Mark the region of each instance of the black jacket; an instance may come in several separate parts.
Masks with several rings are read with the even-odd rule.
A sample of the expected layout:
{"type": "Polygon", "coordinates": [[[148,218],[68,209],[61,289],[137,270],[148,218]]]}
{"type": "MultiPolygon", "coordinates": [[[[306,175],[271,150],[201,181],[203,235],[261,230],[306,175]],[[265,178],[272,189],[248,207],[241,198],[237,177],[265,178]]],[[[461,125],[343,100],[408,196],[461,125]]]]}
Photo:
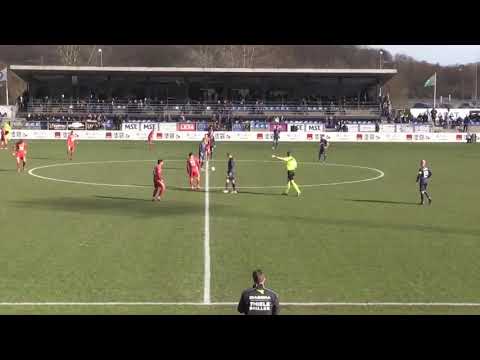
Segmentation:
{"type": "Polygon", "coordinates": [[[273,291],[267,288],[260,286],[256,286],[258,287],[249,288],[243,291],[237,308],[240,313],[248,315],[276,315],[280,312],[278,295],[273,291]]]}

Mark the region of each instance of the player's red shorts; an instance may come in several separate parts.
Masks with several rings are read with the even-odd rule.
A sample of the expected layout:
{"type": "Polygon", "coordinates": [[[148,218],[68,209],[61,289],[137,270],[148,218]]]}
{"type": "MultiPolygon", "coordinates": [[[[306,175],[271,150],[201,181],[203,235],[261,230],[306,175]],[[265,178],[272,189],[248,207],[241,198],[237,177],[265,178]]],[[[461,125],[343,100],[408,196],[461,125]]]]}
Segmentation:
{"type": "Polygon", "coordinates": [[[75,145],[71,144],[69,144],[68,143],[67,148],[69,152],[74,152],[75,150],[75,145]]]}
{"type": "Polygon", "coordinates": [[[165,184],[163,180],[164,179],[154,179],[153,183],[155,188],[157,188],[161,186],[165,186],[165,184]]]}
{"type": "Polygon", "coordinates": [[[199,172],[196,170],[192,170],[190,176],[191,177],[195,178],[199,177],[199,172]]]}
{"type": "Polygon", "coordinates": [[[24,155],[26,155],[24,151],[17,151],[15,155],[17,159],[17,160],[21,160],[24,161],[26,156],[24,155]]]}

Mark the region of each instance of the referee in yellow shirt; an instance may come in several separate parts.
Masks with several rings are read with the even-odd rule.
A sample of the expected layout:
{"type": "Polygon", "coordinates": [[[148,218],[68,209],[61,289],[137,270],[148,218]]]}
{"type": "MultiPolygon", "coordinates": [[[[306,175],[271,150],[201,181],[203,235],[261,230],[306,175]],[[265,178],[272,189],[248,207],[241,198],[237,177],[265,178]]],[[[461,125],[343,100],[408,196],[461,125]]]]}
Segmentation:
{"type": "Polygon", "coordinates": [[[12,135],[11,134],[12,130],[10,125],[10,121],[6,121],[3,126],[2,132],[1,135],[1,143],[0,148],[7,149],[9,140],[10,140],[12,135]]]}
{"type": "Polygon", "coordinates": [[[301,192],[298,186],[295,182],[294,179],[295,175],[295,171],[297,168],[297,163],[296,159],[292,156],[290,152],[287,152],[287,157],[279,157],[275,155],[272,155],[272,158],[275,158],[286,162],[287,171],[287,175],[288,179],[287,188],[283,195],[288,195],[291,186],[293,186],[297,193],[297,196],[300,196],[301,192]]]}

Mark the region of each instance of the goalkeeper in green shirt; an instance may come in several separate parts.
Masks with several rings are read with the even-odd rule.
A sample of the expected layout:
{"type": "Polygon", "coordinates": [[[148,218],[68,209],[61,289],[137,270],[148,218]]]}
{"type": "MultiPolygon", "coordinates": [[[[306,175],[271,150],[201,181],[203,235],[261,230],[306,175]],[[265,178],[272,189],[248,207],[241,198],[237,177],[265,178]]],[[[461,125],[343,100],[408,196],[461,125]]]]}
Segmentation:
{"type": "Polygon", "coordinates": [[[301,192],[298,186],[295,182],[294,179],[295,175],[295,171],[297,167],[297,163],[296,159],[292,156],[290,152],[287,152],[287,157],[279,157],[275,155],[272,155],[272,158],[275,158],[286,162],[287,171],[287,175],[288,179],[287,188],[283,195],[288,195],[291,186],[293,186],[297,193],[297,196],[300,196],[301,192]]]}

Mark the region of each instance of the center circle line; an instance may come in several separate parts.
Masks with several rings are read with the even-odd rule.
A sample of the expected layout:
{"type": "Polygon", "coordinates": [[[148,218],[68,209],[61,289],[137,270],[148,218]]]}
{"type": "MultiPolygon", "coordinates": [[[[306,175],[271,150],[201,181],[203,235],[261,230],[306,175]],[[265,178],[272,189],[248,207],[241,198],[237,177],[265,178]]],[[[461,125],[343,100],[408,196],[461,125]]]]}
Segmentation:
{"type": "MultiPolygon", "coordinates": [[[[150,186],[144,185],[122,184],[116,184],[89,182],[72,180],[60,179],[39,175],[35,173],[35,171],[48,168],[68,166],[81,165],[107,164],[137,162],[153,162],[156,160],[152,160],[112,160],[100,161],[78,162],[73,163],[71,162],[45,165],[33,168],[28,171],[28,174],[32,176],[43,180],[75,184],[97,186],[136,188],[150,188],[150,186]]],[[[374,177],[364,179],[326,183],[314,184],[302,184],[301,187],[310,187],[333,186],[338,185],[359,183],[377,180],[384,177],[385,173],[381,170],[375,168],[357,165],[330,163],[306,162],[300,162],[300,164],[307,165],[317,165],[321,167],[328,166],[346,167],[364,169],[370,170],[376,172],[378,175],[374,177]]],[[[273,185],[269,186],[242,186],[241,189],[253,189],[284,188],[284,185],[273,185]]],[[[241,159],[236,162],[278,163],[278,161],[266,160],[241,160],[241,159]]],[[[182,162],[187,160],[179,159],[166,159],[165,162],[182,162]]],[[[208,187],[213,190],[223,189],[223,187],[208,187]]],[[[189,187],[176,187],[180,189],[189,189],[189,187]]],[[[210,160],[213,162],[218,162],[221,160],[210,160]]]]}

